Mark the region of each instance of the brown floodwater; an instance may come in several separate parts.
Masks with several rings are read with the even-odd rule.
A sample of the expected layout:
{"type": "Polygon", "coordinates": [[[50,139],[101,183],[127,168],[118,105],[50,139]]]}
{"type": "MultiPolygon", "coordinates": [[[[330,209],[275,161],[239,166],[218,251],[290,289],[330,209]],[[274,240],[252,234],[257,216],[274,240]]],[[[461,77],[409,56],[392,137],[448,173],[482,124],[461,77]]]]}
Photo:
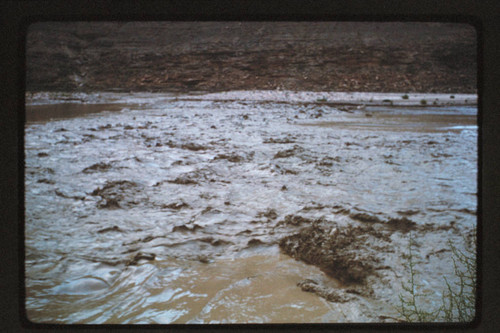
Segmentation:
{"type": "Polygon", "coordinates": [[[161,98],[141,103],[136,99],[118,104],[56,104],[27,107],[27,123],[25,127],[25,231],[26,311],[30,320],[37,323],[150,324],[189,323],[315,323],[399,321],[397,307],[402,282],[408,278],[403,259],[408,246],[408,233],[394,224],[403,221],[414,228],[416,265],[426,291],[432,294],[424,305],[431,309],[439,305],[444,275],[453,281],[448,239],[462,248],[462,236],[476,226],[477,188],[477,110],[473,107],[409,108],[374,107],[352,113],[341,112],[335,108],[251,102],[193,101],[161,98]],[[334,274],[285,255],[278,244],[286,236],[295,235],[318,219],[331,229],[330,234],[365,225],[354,217],[374,216],[382,223],[374,224],[373,234],[380,238],[371,243],[363,242],[365,235],[358,233],[359,253],[376,253],[379,264],[362,287],[335,279],[334,274]],[[349,294],[347,302],[329,299],[299,286],[304,281],[327,290],[337,290],[349,294]],[[392,221],[388,228],[381,222],[392,221]]]}
{"type": "Polygon", "coordinates": [[[123,103],[99,103],[95,104],[77,103],[61,103],[59,104],[26,105],[25,109],[26,119],[27,122],[33,122],[46,121],[58,119],[64,119],[76,117],[80,117],[91,114],[107,111],[120,111],[125,108],[138,108],[138,105],[123,103]]]}
{"type": "Polygon", "coordinates": [[[372,113],[358,114],[344,117],[343,121],[321,121],[304,124],[311,126],[333,127],[356,130],[370,129],[371,130],[385,130],[401,132],[451,132],[449,131],[459,132],[467,128],[475,128],[477,125],[477,116],[473,115],[442,114],[391,114],[380,112],[372,113]]]}

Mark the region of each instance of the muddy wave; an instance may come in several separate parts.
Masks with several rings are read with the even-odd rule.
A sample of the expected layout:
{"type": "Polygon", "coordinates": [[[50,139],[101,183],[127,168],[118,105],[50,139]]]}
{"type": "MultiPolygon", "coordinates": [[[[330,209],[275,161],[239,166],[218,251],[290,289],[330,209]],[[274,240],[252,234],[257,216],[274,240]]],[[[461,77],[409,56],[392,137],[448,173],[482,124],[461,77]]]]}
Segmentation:
{"type": "MultiPolygon", "coordinates": [[[[447,239],[462,245],[462,235],[470,233],[476,222],[477,131],[470,107],[413,108],[369,106],[345,112],[335,105],[201,100],[149,97],[138,108],[121,96],[127,107],[112,112],[86,113],[80,117],[27,123],[25,141],[26,164],[25,189],[26,308],[30,321],[55,323],[373,322],[398,320],[392,304],[397,303],[400,282],[406,278],[403,259],[410,231],[417,242],[418,269],[425,274],[429,290],[438,290],[443,277],[454,271],[448,259],[447,239]]],[[[439,301],[439,294],[429,302],[439,301]]],[[[132,103],[141,102],[135,95],[132,103]]]]}

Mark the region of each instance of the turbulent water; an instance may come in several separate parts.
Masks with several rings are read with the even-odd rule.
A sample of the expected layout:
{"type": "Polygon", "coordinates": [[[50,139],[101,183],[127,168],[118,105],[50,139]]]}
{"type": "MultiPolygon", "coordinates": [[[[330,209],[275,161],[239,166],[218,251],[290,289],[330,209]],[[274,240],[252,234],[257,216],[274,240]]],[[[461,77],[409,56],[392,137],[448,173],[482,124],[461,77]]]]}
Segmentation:
{"type": "MultiPolygon", "coordinates": [[[[345,112],[331,106],[239,101],[199,101],[179,98],[129,99],[112,104],[61,104],[30,107],[25,128],[25,227],[26,307],[29,320],[46,323],[164,323],[341,322],[377,321],[398,316],[388,302],[397,300],[397,289],[389,289],[403,277],[401,262],[395,259],[388,265],[394,273],[386,274],[386,286],[370,297],[358,296],[351,302],[337,303],[302,290],[296,283],[310,278],[333,288],[341,288],[342,284],[316,267],[293,259],[280,251],[278,244],[283,237],[295,233],[301,227],[285,222],[288,215],[314,219],[323,217],[344,225],[353,223],[352,214],[365,213],[384,218],[408,216],[418,225],[432,224],[443,229],[453,223],[459,230],[452,237],[475,226],[477,194],[477,131],[475,107],[373,107],[345,112]],[[59,119],[73,112],[80,116],[59,119]]],[[[440,234],[429,234],[421,253],[439,253],[440,234]]],[[[395,255],[404,252],[404,234],[393,233],[395,255]]],[[[448,254],[429,259],[430,270],[439,268],[448,254]]],[[[432,272],[427,279],[430,286],[437,285],[441,277],[432,272]]]]}

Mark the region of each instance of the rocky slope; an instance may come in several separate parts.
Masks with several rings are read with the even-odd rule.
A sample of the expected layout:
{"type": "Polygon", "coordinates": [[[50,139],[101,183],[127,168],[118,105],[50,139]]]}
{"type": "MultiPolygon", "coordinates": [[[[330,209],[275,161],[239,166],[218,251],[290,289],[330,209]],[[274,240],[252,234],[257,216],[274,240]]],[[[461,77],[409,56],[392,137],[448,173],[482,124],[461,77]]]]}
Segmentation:
{"type": "Polygon", "coordinates": [[[476,36],[473,27],[461,24],[426,23],[274,22],[104,22],[56,23],[35,23],[29,28],[26,49],[26,90],[31,91],[214,91],[257,89],[276,89],[322,91],[435,92],[476,93],[476,36]]]}

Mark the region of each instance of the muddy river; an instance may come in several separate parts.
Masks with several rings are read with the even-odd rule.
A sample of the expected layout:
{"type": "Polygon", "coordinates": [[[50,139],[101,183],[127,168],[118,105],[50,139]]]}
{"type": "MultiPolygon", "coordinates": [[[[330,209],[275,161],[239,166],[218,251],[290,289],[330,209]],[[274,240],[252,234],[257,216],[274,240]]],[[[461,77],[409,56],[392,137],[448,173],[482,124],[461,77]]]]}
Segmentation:
{"type": "Polygon", "coordinates": [[[476,224],[477,192],[477,110],[476,106],[411,107],[369,106],[347,110],[333,106],[313,104],[207,100],[158,97],[121,99],[98,104],[58,103],[28,106],[25,133],[25,235],[26,309],[29,320],[39,323],[118,323],[122,324],[225,323],[380,322],[400,320],[397,307],[402,284],[408,277],[404,260],[411,232],[415,242],[416,268],[429,295],[426,307],[439,306],[444,276],[454,281],[448,239],[462,248],[476,224]],[[323,257],[327,248],[331,257],[323,257]]]}

